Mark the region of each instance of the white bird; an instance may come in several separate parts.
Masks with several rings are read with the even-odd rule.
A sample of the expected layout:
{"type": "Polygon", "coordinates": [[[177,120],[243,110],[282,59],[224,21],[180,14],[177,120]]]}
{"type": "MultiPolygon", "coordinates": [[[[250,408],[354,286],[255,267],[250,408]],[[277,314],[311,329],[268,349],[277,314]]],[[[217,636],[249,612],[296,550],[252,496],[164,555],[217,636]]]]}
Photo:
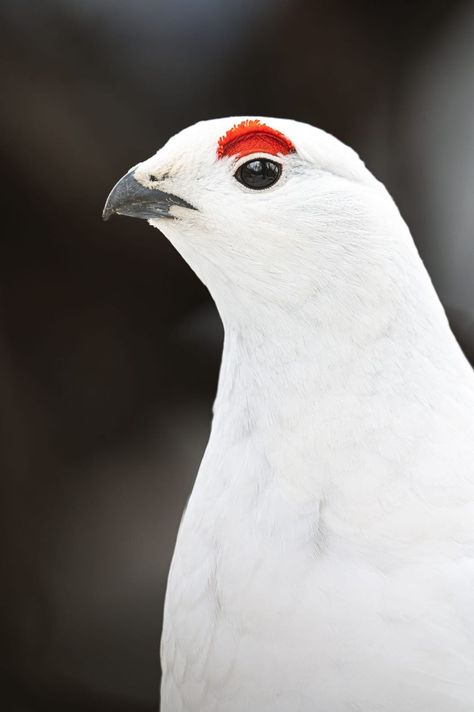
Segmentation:
{"type": "Polygon", "coordinates": [[[474,712],[474,374],[452,333],[442,307],[404,221],[384,186],[371,175],[355,152],[321,130],[289,119],[226,118],[198,123],[175,136],[151,158],[135,166],[114,188],[103,211],[145,218],[162,231],[209,288],[225,327],[224,350],[210,438],[179,532],[168,581],[162,642],[162,712],[474,712]]]}

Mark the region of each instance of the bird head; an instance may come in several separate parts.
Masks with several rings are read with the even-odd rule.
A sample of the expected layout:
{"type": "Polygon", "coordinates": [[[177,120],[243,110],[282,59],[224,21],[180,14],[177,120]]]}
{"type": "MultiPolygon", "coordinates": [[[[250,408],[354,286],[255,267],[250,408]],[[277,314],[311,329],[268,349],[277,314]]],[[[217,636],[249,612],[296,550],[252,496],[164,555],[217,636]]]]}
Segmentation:
{"type": "MultiPolygon", "coordinates": [[[[408,249],[411,239],[397,210],[385,189],[370,173],[354,151],[324,131],[292,120],[236,117],[199,122],[175,135],[155,155],[132,168],[114,187],[104,209],[104,219],[116,213],[145,219],[164,233],[210,290],[222,315],[243,310],[273,312],[303,307],[330,290],[332,300],[341,289],[350,301],[370,292],[371,283],[393,267],[395,253],[408,249]]],[[[377,299],[380,290],[374,289],[370,297],[377,299]]]]}

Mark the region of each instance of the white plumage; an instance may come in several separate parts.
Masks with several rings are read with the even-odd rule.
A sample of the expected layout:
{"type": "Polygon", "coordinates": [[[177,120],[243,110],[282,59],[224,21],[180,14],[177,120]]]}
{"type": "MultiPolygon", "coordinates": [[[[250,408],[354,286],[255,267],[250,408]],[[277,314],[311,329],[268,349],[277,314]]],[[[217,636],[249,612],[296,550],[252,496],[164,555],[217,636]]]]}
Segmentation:
{"type": "Polygon", "coordinates": [[[180,529],[168,583],[162,643],[162,712],[472,712],[474,708],[474,375],[456,341],[407,228],[391,198],[351,149],[316,128],[289,120],[261,119],[293,142],[296,151],[274,157],[282,166],[281,178],[268,190],[251,190],[234,179],[236,168],[253,156],[215,156],[219,138],[242,119],[230,118],[199,123],[175,136],[157,154],[131,171],[134,179],[152,193],[155,188],[183,199],[196,210],[174,205],[169,215],[149,221],[161,229],[211,291],[225,326],[225,344],[210,440],[180,529]]]}

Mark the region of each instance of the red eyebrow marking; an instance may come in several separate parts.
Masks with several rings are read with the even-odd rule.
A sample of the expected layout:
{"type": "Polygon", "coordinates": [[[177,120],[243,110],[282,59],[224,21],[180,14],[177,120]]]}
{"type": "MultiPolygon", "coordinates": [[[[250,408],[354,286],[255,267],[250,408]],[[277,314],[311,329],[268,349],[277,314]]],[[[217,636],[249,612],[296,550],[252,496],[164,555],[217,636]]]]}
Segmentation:
{"type": "Polygon", "coordinates": [[[293,143],[282,133],[262,123],[256,119],[247,119],[229,129],[218,141],[217,156],[219,159],[225,156],[231,156],[236,155],[240,157],[253,153],[261,152],[276,155],[281,154],[285,155],[295,151],[293,143]]]}

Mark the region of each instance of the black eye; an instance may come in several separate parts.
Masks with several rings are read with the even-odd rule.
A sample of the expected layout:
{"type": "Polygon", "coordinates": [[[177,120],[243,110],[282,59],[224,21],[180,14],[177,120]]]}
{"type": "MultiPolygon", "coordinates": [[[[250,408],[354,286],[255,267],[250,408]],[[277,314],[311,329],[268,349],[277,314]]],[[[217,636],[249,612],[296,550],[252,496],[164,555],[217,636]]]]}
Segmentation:
{"type": "Polygon", "coordinates": [[[282,170],[281,164],[265,158],[248,161],[241,165],[237,170],[235,174],[235,178],[244,185],[252,189],[258,190],[267,188],[273,185],[280,178],[282,170]]]}

